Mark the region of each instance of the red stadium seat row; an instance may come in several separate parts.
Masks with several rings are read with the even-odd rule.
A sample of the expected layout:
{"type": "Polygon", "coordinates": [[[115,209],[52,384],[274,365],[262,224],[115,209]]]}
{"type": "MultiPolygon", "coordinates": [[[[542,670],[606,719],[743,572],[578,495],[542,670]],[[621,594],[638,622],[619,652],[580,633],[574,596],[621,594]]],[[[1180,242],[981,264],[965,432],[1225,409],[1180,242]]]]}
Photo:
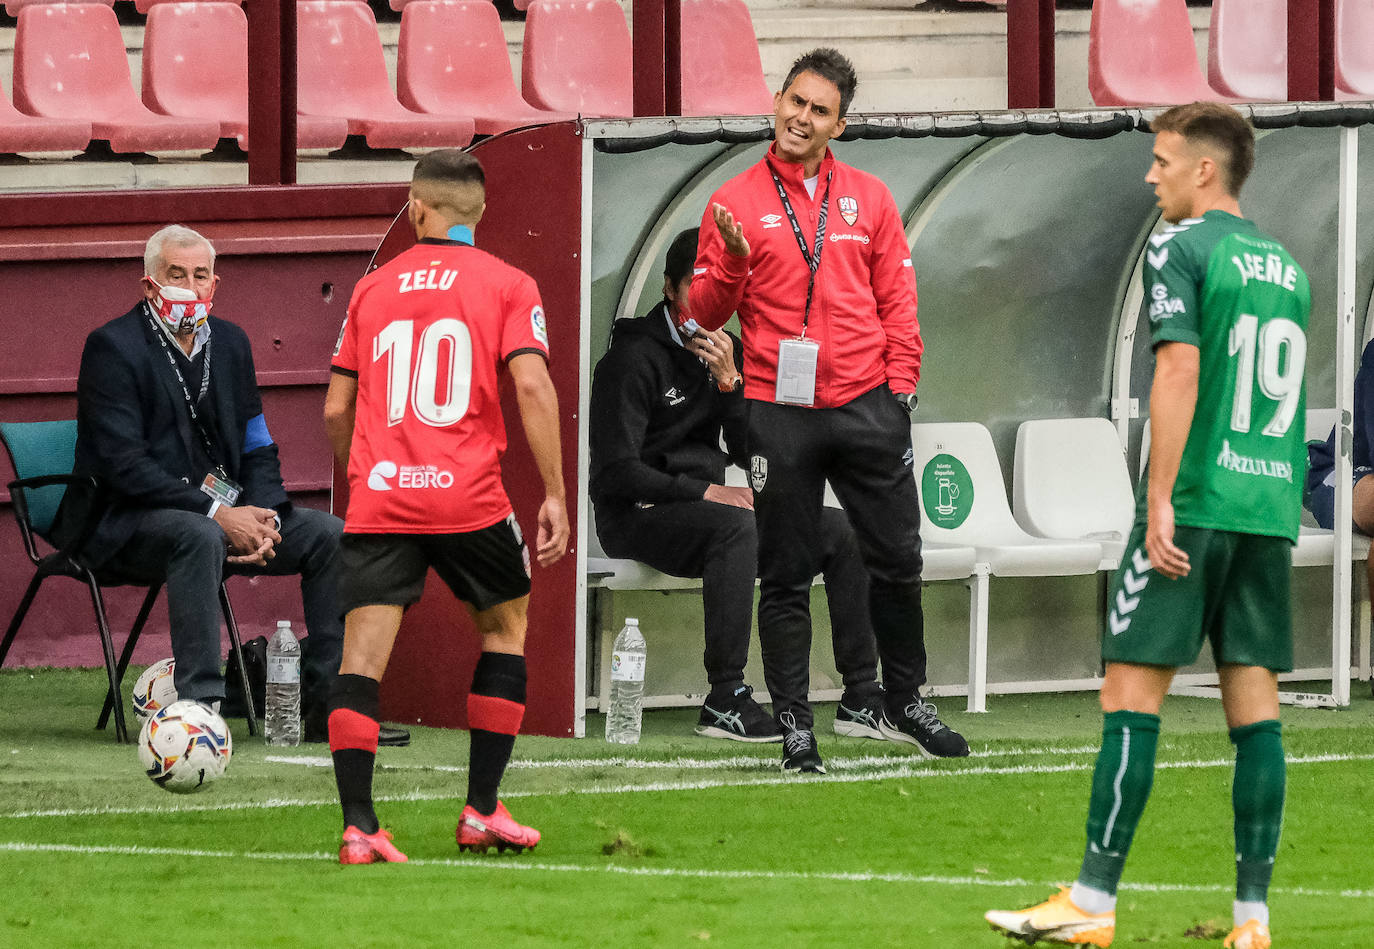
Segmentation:
{"type": "MultiPolygon", "coordinates": [[[[1089,43],[1089,91],[1098,106],[1138,106],[1182,103],[1197,100],[1254,101],[1287,99],[1287,0],[1213,0],[1209,36],[1208,73],[1204,76],[1198,62],[1186,0],[1094,0],[1089,43]]],[[[1374,99],[1374,0],[1335,0],[1337,98],[1374,99]]]]}
{"type": "MultiPolygon", "coordinates": [[[[402,13],[395,93],[391,88],[375,17],[363,0],[298,0],[298,147],[337,148],[352,134],[375,148],[462,146],[474,137],[576,116],[622,117],[632,114],[631,40],[623,11],[615,0],[531,0],[526,15],[521,96],[514,84],[499,14],[487,0],[390,0],[402,13]]],[[[223,137],[247,148],[248,85],[247,20],[237,1],[136,0],[146,14],[141,99],[130,81],[123,40],[109,0],[79,3],[6,0],[6,9],[18,16],[14,62],[14,106],[0,93],[0,152],[81,150],[93,140],[106,140],[114,153],[210,149],[223,137]]],[[[743,0],[683,0],[684,111],[693,114],[758,114],[772,109],[749,14],[743,0]]]]}

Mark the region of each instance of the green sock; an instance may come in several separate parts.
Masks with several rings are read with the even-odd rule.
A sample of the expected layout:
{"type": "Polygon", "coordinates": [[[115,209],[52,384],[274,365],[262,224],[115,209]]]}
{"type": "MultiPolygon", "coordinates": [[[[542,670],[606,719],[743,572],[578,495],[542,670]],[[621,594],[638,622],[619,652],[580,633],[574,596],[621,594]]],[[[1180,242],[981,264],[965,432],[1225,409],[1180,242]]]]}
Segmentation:
{"type": "Polygon", "coordinates": [[[1236,763],[1232,795],[1233,802],[1238,901],[1264,903],[1266,899],[1281,830],[1285,794],[1286,770],[1279,720],[1265,720],[1230,730],[1230,739],[1236,747],[1236,763]]]}
{"type": "Polygon", "coordinates": [[[1105,714],[1102,744],[1095,767],[1087,824],[1087,845],[1078,881],[1108,894],[1115,894],[1134,833],[1143,811],[1151,789],[1160,721],[1157,715],[1125,711],[1105,714]]]}

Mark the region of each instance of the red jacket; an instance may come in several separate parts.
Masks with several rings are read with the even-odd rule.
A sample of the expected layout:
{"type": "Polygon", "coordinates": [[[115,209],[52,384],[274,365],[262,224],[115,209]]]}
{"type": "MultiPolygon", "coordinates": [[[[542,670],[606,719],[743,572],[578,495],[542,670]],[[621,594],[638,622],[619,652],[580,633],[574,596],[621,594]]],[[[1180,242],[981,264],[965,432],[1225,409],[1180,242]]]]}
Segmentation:
{"type": "Polygon", "coordinates": [[[810,250],[813,243],[827,177],[833,170],[825,239],[806,335],[819,343],[816,408],[841,406],[887,381],[893,392],[915,392],[923,349],[917,318],[916,284],[903,224],[889,189],[877,177],[837,161],[828,150],[820,168],[815,198],[807,196],[801,165],[776,159],[772,147],[762,161],[724,184],[712,197],[701,223],[694,279],[690,289],[688,314],[706,329],[720,328],[734,312],[739,312],[744,346],[745,397],[765,401],[774,401],[779,341],[801,333],[809,271],[768,169],[771,164],[782,181],[810,250]],[[728,253],[710,211],[713,203],[724,205],[742,225],[751,251],[747,260],[728,253]]]}

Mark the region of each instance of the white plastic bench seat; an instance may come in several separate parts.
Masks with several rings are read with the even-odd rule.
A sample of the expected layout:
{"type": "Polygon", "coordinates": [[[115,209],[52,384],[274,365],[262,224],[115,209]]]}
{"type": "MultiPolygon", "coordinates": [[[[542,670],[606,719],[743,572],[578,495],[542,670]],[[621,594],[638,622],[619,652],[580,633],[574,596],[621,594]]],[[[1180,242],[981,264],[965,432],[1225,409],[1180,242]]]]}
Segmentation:
{"type": "MultiPolygon", "coordinates": [[[[612,590],[654,590],[659,591],[695,589],[701,586],[701,578],[680,578],[663,574],[637,561],[607,557],[593,528],[588,533],[589,540],[587,570],[589,584],[612,590]]],[[[922,579],[926,581],[965,579],[973,573],[977,559],[975,551],[971,546],[935,542],[923,543],[923,564],[922,579]]],[[[747,475],[737,466],[731,465],[726,468],[725,483],[729,486],[747,486],[747,475]]],[[[824,505],[838,509],[842,507],[827,482],[825,489],[824,505]]],[[[815,582],[823,582],[819,574],[815,582]]]]}
{"type": "MultiPolygon", "coordinates": [[[[1292,558],[1293,566],[1298,567],[1330,565],[1334,562],[1334,531],[1304,524],[1300,528],[1298,543],[1293,549],[1292,558]]],[[[1357,532],[1352,534],[1352,561],[1362,561],[1368,559],[1370,548],[1370,538],[1357,532]]]]}
{"type": "Polygon", "coordinates": [[[587,562],[587,575],[590,584],[612,590],[681,590],[700,588],[701,578],[680,578],[661,573],[637,561],[631,560],[589,556],[587,562]]]}
{"type": "MultiPolygon", "coordinates": [[[[1310,512],[1303,510],[1303,519],[1298,542],[1293,551],[1293,566],[1312,566],[1331,565],[1334,561],[1334,532],[1314,525],[1310,512]]],[[[1305,436],[1308,441],[1327,439],[1339,416],[1339,409],[1307,409],[1305,436]]],[[[1355,531],[1352,537],[1352,560],[1359,561],[1368,559],[1370,548],[1370,538],[1355,531]]]]}
{"type": "Polygon", "coordinates": [[[1092,540],[1036,538],[1023,530],[1013,517],[1006,498],[1002,474],[990,433],[979,423],[961,422],[957,423],[920,423],[913,426],[915,456],[914,473],[919,488],[926,466],[938,455],[952,455],[965,467],[971,480],[974,501],[965,520],[953,527],[943,527],[930,516],[931,504],[922,498],[922,533],[927,542],[974,546],[978,562],[987,563],[994,576],[1064,576],[1096,573],[1103,559],[1102,544],[1092,540]]]}
{"type": "Polygon", "coordinates": [[[1134,516],[1135,501],[1128,467],[1115,425],[1103,418],[1033,420],[1024,422],[1018,427],[1013,482],[1013,503],[1016,520],[1032,534],[1040,537],[1079,539],[1100,543],[1103,553],[1100,569],[1115,569],[1124,553],[1134,516]]]}
{"type": "Polygon", "coordinates": [[[923,566],[921,578],[925,581],[932,581],[966,579],[973,574],[978,560],[976,550],[970,546],[927,542],[923,540],[922,549],[923,566]]]}

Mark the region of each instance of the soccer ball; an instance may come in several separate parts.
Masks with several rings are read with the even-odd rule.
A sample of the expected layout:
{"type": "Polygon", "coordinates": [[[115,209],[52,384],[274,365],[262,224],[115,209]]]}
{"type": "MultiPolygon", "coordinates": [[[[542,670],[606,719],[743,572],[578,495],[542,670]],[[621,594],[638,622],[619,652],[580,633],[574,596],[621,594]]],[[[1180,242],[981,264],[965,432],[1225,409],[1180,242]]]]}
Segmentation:
{"type": "Polygon", "coordinates": [[[232,752],[231,736],[227,725],[219,715],[194,701],[182,700],[159,709],[145,721],[139,737],[138,751],[140,759],[150,779],[161,787],[176,793],[191,793],[218,779],[224,774],[232,752]]]}
{"type": "Polygon", "coordinates": [[[133,709],[141,723],[158,710],[177,701],[177,695],[174,683],[174,659],[168,658],[149,666],[137,679],[132,690],[131,701],[133,709]]]}

